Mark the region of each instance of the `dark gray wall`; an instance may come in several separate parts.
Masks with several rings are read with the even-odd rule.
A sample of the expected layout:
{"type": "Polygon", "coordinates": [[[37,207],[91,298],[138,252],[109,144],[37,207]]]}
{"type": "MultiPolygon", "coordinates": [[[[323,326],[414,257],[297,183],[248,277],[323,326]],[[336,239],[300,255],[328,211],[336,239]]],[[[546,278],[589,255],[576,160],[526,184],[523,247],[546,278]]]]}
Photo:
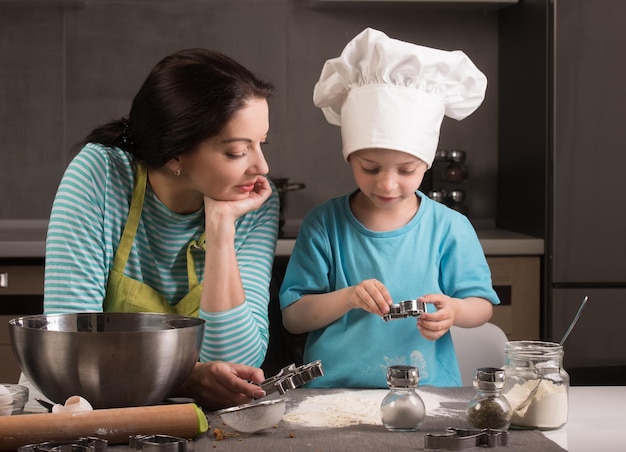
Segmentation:
{"type": "Polygon", "coordinates": [[[300,220],[312,206],[353,189],[351,174],[341,157],[339,128],[327,124],[319,110],[312,105],[312,91],[325,60],[337,56],[349,40],[367,26],[377,28],[396,38],[445,49],[463,49],[490,80],[486,100],[478,111],[462,122],[445,118],[439,147],[447,149],[467,150],[470,178],[465,182],[471,219],[478,221],[494,219],[496,209],[498,53],[498,16],[494,10],[484,11],[482,6],[462,7],[405,4],[310,8],[306,0],[119,0],[67,1],[59,0],[0,1],[0,172],[0,219],[23,218],[47,218],[58,182],[69,159],[71,147],[96,125],[127,114],[133,96],[152,66],[161,58],[179,49],[199,46],[221,50],[276,84],[277,93],[271,102],[271,131],[266,152],[273,177],[288,177],[294,182],[305,182],[307,189],[289,193],[288,219],[300,220]]]}

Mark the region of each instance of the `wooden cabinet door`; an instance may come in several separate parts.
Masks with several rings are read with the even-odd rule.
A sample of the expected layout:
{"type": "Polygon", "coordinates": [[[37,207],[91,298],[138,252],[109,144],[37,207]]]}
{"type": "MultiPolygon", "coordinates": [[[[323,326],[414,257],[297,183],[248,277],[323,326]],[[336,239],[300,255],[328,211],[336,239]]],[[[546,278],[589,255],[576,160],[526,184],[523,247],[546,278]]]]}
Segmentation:
{"type": "Polygon", "coordinates": [[[491,270],[493,285],[501,299],[501,304],[494,307],[493,317],[490,321],[500,327],[505,333],[509,340],[540,340],[540,256],[522,256],[520,257],[488,257],[487,260],[491,270]]]}
{"type": "Polygon", "coordinates": [[[0,382],[7,383],[17,383],[20,375],[21,370],[15,358],[10,341],[9,330],[9,320],[23,315],[42,313],[43,302],[44,265],[0,265],[0,273],[2,277],[2,287],[0,287],[0,382]]]}

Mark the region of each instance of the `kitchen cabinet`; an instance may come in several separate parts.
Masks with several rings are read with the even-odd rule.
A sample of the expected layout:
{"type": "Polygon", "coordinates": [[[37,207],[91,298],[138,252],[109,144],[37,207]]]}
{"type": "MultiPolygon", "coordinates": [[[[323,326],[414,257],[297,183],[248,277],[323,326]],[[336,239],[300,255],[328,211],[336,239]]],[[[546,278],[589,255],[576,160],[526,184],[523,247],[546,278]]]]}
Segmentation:
{"type": "MultiPolygon", "coordinates": [[[[584,297],[588,296],[589,300],[572,332],[568,337],[564,347],[568,368],[577,368],[602,366],[611,361],[616,351],[626,361],[626,352],[622,338],[624,328],[623,317],[614,314],[626,300],[620,298],[620,289],[588,289],[568,288],[557,291],[554,297],[552,309],[553,313],[554,338],[559,338],[563,336],[576,313],[584,297]],[[579,334],[584,331],[593,332],[588,334],[579,334]]],[[[626,372],[623,377],[622,384],[626,384],[626,372]]]]}
{"type": "Polygon", "coordinates": [[[73,7],[83,6],[86,0],[0,0],[0,6],[5,7],[73,7]]]}
{"type": "Polygon", "coordinates": [[[0,382],[5,383],[16,383],[18,382],[21,370],[15,358],[10,341],[8,321],[15,316],[0,315],[0,362],[2,365],[0,368],[0,382]]]}
{"type": "Polygon", "coordinates": [[[520,0],[309,0],[309,7],[347,6],[372,5],[380,4],[384,6],[391,4],[406,4],[432,6],[442,6],[449,5],[458,7],[461,6],[476,6],[491,9],[495,9],[517,4],[520,0]]]}
{"type": "Polygon", "coordinates": [[[0,364],[0,382],[7,383],[17,383],[21,370],[15,358],[10,341],[8,323],[10,319],[21,316],[41,313],[43,309],[43,297],[44,265],[39,259],[31,260],[12,259],[0,261],[0,279],[2,283],[0,290],[0,364]]]}
{"type": "Polygon", "coordinates": [[[626,101],[626,87],[623,82],[623,74],[626,69],[623,59],[613,55],[622,55],[623,25],[626,20],[626,3],[619,1],[601,1],[597,6],[581,0],[558,1],[555,6],[553,46],[556,50],[554,58],[554,72],[551,78],[555,88],[553,123],[552,176],[553,207],[550,228],[552,233],[551,248],[552,252],[551,273],[550,337],[555,341],[562,335],[563,327],[573,316],[582,297],[588,294],[590,302],[568,340],[564,362],[569,367],[573,382],[602,376],[606,383],[626,385],[626,332],[621,321],[626,315],[626,204],[622,198],[626,188],[626,155],[623,151],[623,106],[626,101]],[[588,183],[580,183],[583,177],[588,183]]]}
{"type": "Polygon", "coordinates": [[[536,256],[493,257],[488,256],[487,260],[492,274],[492,283],[501,300],[501,304],[494,307],[493,318],[489,321],[500,327],[506,333],[508,340],[538,340],[540,336],[540,307],[541,285],[541,258],[536,256]]]}
{"type": "Polygon", "coordinates": [[[572,377],[572,384],[580,384],[578,370],[583,369],[586,376],[585,384],[606,384],[615,382],[612,376],[621,373],[621,383],[625,384],[626,356],[622,345],[626,343],[626,330],[617,323],[626,316],[626,204],[623,199],[626,188],[626,155],[623,151],[623,106],[626,102],[626,87],[622,81],[626,63],[622,58],[623,25],[626,20],[626,3],[620,0],[526,0],[518,5],[499,11],[499,54],[500,58],[498,188],[499,197],[496,223],[500,227],[545,238],[546,249],[543,276],[542,338],[546,340],[559,341],[585,295],[589,295],[589,302],[565,346],[564,366],[572,377]]]}

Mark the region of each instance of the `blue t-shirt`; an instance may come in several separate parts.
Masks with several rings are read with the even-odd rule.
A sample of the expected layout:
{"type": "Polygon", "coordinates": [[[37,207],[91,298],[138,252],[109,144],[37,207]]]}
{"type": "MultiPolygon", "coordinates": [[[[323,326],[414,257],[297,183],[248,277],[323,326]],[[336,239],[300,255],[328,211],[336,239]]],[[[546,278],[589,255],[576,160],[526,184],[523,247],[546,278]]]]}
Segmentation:
{"type": "MultiPolygon", "coordinates": [[[[465,216],[417,192],[422,200],[418,212],[408,224],[394,231],[376,232],[366,229],[352,214],[348,195],[333,199],[313,209],[305,218],[299,231],[280,292],[281,310],[308,294],[326,293],[355,285],[366,279],[375,278],[384,283],[395,303],[434,293],[442,293],[455,298],[481,297],[499,305],[499,299],[492,286],[490,270],[474,228],[465,216]]],[[[320,359],[326,375],[311,382],[310,387],[336,387],[387,388],[385,373],[388,366],[401,364],[419,367],[421,385],[446,386],[460,386],[461,378],[450,332],[435,341],[427,340],[420,334],[414,317],[386,322],[380,317],[361,309],[354,309],[324,328],[309,333],[304,352],[305,363],[320,359]]]]}

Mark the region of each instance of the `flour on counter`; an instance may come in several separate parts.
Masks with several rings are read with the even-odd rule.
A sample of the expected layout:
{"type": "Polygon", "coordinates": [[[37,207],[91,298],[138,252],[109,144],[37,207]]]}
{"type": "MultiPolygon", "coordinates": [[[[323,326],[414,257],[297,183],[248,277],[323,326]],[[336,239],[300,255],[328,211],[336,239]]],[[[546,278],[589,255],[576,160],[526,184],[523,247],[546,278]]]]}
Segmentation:
{"type": "MultiPolygon", "coordinates": [[[[302,402],[295,408],[283,417],[282,421],[315,427],[345,427],[359,424],[382,425],[380,414],[380,405],[388,390],[381,389],[379,390],[349,390],[342,392],[309,397],[302,402]]],[[[455,414],[440,406],[440,401],[447,401],[443,397],[417,391],[426,406],[426,415],[451,416],[455,414]]]]}

